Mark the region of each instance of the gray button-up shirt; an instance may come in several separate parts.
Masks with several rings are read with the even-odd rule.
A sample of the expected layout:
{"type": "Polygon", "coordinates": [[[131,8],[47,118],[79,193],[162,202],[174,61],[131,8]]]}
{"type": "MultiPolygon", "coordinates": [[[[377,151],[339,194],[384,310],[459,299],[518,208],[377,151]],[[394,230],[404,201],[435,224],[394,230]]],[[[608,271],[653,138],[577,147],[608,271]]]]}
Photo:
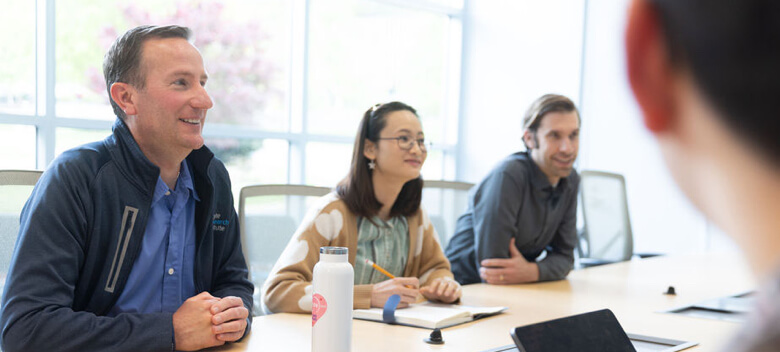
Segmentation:
{"type": "Polygon", "coordinates": [[[515,238],[517,248],[528,261],[536,261],[544,251],[547,256],[538,262],[540,281],[564,279],[573,266],[573,250],[576,244],[576,212],[579,177],[576,171],[561,179],[556,187],[552,187],[548,179],[526,152],[518,152],[507,157],[470,191],[468,209],[458,220],[455,233],[448,245],[446,253],[451,263],[456,280],[463,284],[481,282],[479,268],[481,260],[492,258],[510,258],[509,246],[510,238],[515,238]]]}

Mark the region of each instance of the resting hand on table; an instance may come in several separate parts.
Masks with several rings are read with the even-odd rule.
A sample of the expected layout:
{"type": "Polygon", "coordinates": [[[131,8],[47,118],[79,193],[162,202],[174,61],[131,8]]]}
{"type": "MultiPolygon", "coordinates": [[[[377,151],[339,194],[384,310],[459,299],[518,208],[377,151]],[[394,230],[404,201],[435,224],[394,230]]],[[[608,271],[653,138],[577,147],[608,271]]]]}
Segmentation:
{"type": "Polygon", "coordinates": [[[192,351],[224,344],[224,341],[218,339],[212,331],[212,316],[211,309],[214,304],[219,302],[220,299],[211,295],[207,292],[203,292],[186,300],[177,310],[173,315],[173,323],[175,343],[175,349],[182,351],[192,351]]]}
{"type": "Polygon", "coordinates": [[[418,278],[412,277],[396,277],[396,278],[384,281],[374,285],[371,294],[371,307],[383,308],[388,298],[394,294],[398,294],[401,300],[397,308],[405,308],[416,301],[419,291],[419,282],[418,278]]]}
{"type": "Polygon", "coordinates": [[[513,284],[535,282],[539,280],[539,272],[538,265],[534,262],[529,262],[524,258],[515,245],[515,239],[511,238],[509,246],[510,254],[510,258],[504,259],[485,259],[480,262],[480,276],[484,281],[490,284],[513,284]]]}
{"type": "Polygon", "coordinates": [[[448,277],[442,277],[434,280],[428,285],[420,289],[420,291],[427,299],[440,301],[446,303],[452,303],[461,297],[462,293],[460,284],[455,280],[448,277]]]}
{"type": "Polygon", "coordinates": [[[212,331],[220,341],[236,341],[242,337],[247,325],[247,318],[249,313],[248,309],[244,306],[242,299],[234,296],[227,296],[212,305],[211,312],[213,315],[211,319],[212,325],[212,331]]]}

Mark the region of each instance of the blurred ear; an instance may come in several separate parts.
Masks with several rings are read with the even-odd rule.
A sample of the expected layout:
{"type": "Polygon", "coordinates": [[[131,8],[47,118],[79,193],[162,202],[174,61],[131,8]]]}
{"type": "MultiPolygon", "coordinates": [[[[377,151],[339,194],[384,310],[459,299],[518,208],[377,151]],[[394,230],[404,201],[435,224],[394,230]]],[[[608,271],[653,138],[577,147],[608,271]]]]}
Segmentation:
{"type": "Polygon", "coordinates": [[[528,150],[534,149],[538,146],[535,145],[535,139],[533,135],[530,131],[526,130],[523,135],[523,140],[528,150]]]}
{"type": "Polygon", "coordinates": [[[133,101],[133,97],[135,93],[135,89],[130,85],[126,83],[120,82],[116,82],[111,85],[110,93],[113,100],[125,113],[125,115],[137,115],[137,110],[133,101]]]}
{"type": "Polygon", "coordinates": [[[365,139],[364,144],[364,148],[363,153],[366,158],[370,160],[375,160],[376,158],[376,144],[370,140],[369,139],[365,139]]]}
{"type": "Polygon", "coordinates": [[[631,5],[625,39],[628,75],[630,85],[644,115],[644,123],[649,130],[654,133],[662,132],[668,129],[674,116],[673,84],[674,80],[674,70],[668,58],[666,45],[656,8],[646,0],[634,0],[631,5]]]}

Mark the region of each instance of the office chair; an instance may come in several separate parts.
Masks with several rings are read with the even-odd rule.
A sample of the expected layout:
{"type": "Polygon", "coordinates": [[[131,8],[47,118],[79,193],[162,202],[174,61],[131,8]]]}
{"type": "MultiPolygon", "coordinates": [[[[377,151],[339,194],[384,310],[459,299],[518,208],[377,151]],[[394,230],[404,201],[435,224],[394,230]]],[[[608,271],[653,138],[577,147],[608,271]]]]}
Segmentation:
{"type": "MultiPolygon", "coordinates": [[[[579,263],[581,267],[588,267],[629,260],[635,255],[633,251],[633,237],[627,200],[624,176],[619,174],[597,171],[585,170],[580,173],[580,199],[584,225],[579,235],[578,247],[579,263]]],[[[637,254],[642,258],[654,256],[658,254],[637,254]]]]}
{"type": "Polygon", "coordinates": [[[0,292],[2,292],[16,241],[19,232],[21,211],[43,171],[31,170],[0,170],[0,205],[0,292]]]}
{"type": "Polygon", "coordinates": [[[455,227],[457,219],[467,210],[468,192],[475,185],[470,183],[452,181],[424,180],[422,200],[422,205],[429,217],[439,237],[442,248],[446,248],[449,239],[454,233],[455,227]]]}
{"type": "Polygon", "coordinates": [[[255,287],[253,295],[254,299],[253,315],[257,316],[265,314],[261,298],[262,287],[274,265],[305,215],[307,210],[316,199],[329,193],[331,189],[324,187],[319,187],[303,185],[250,185],[242,188],[239,197],[239,218],[242,248],[249,271],[249,276],[255,287]]]}

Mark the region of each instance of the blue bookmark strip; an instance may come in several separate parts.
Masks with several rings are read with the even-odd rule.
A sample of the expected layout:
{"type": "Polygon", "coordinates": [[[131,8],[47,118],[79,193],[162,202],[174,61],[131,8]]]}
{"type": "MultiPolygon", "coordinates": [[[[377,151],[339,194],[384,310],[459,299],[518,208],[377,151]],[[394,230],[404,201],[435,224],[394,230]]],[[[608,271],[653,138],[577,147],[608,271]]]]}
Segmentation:
{"type": "Polygon", "coordinates": [[[395,315],[395,311],[397,307],[400,302],[400,297],[397,293],[389,297],[384,306],[383,311],[383,321],[389,324],[393,324],[396,322],[395,315]]]}

